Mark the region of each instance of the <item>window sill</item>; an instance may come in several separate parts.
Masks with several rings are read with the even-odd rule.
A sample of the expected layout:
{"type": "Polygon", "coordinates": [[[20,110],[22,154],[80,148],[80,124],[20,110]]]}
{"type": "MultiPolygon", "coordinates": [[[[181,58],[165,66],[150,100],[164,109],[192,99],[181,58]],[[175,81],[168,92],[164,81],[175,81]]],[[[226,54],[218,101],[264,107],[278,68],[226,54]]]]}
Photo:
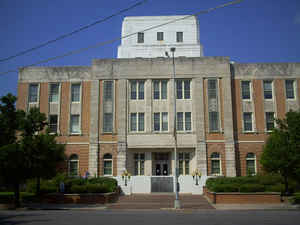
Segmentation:
{"type": "Polygon", "coordinates": [[[255,131],[242,131],[242,134],[254,134],[258,132],[255,131]]]}
{"type": "Polygon", "coordinates": [[[83,136],[83,134],[81,133],[70,133],[69,136],[83,136]]]}

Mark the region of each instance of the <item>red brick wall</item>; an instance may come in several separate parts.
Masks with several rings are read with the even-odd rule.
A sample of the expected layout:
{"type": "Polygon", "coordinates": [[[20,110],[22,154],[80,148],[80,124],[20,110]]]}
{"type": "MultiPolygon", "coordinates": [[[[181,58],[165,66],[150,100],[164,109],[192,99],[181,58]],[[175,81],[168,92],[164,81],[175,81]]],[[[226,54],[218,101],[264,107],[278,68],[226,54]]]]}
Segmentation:
{"type": "Polygon", "coordinates": [[[66,145],[66,152],[67,160],[72,154],[76,154],[78,156],[79,162],[79,172],[81,176],[84,176],[85,172],[88,171],[89,152],[89,145],[78,145],[80,144],[73,145],[70,144],[66,145]]]}
{"type": "Polygon", "coordinates": [[[25,111],[27,106],[28,90],[28,83],[18,83],[18,94],[17,98],[16,107],[17,109],[21,109],[25,111]]]}
{"type": "Polygon", "coordinates": [[[224,143],[208,143],[207,146],[207,153],[208,171],[208,175],[211,175],[211,155],[213,152],[217,152],[220,153],[221,161],[222,175],[224,175],[226,176],[225,152],[225,147],[224,143]]]}
{"type": "Polygon", "coordinates": [[[116,176],[117,174],[117,144],[100,144],[99,161],[98,167],[99,173],[99,175],[102,176],[103,174],[103,156],[108,153],[112,155],[113,167],[113,176],[116,176]]]}

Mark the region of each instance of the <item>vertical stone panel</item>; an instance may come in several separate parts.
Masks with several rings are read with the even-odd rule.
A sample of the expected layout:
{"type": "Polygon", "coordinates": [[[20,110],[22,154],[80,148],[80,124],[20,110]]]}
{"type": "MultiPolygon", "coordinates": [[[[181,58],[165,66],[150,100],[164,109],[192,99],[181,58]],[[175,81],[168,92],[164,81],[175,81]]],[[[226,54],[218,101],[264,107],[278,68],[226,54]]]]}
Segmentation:
{"type": "Polygon", "coordinates": [[[61,102],[60,120],[60,130],[62,135],[67,136],[69,132],[69,125],[70,103],[70,82],[62,82],[61,85],[61,99],[60,104],[61,102]]]}
{"type": "Polygon", "coordinates": [[[28,83],[20,83],[19,81],[18,86],[18,96],[16,104],[16,108],[18,109],[22,109],[22,110],[26,111],[27,102],[28,94],[28,83]]]}

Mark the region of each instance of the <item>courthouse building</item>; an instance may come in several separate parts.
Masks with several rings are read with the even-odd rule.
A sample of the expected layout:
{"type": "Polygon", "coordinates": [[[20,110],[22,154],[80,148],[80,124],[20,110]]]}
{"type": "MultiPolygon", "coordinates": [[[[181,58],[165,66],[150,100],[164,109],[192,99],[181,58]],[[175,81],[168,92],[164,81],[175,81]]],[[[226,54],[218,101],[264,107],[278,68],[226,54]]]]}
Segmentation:
{"type": "Polygon", "coordinates": [[[117,59],[95,59],[90,66],[32,67],[20,69],[19,74],[17,108],[27,110],[35,105],[48,116],[51,131],[58,134],[57,141],[66,144],[66,153],[68,157],[66,168],[71,175],[84,175],[87,170],[93,176],[119,176],[126,170],[134,176],[172,176],[175,170],[174,155],[174,105],[176,100],[176,123],[178,163],[180,177],[189,176],[197,169],[205,176],[235,176],[258,173],[262,170],[259,161],[263,146],[274,125],[274,118],[283,118],[288,110],[298,110],[300,102],[300,63],[232,63],[228,57],[204,57],[200,37],[198,19],[193,16],[182,20],[183,16],[158,16],[156,17],[126,17],[123,22],[122,35],[135,34],[121,40],[117,59]],[[176,78],[174,87],[173,80],[173,65],[171,47],[176,48],[174,61],[176,78]],[[176,22],[145,31],[147,28],[174,20],[176,18],[176,22]],[[175,87],[176,98],[172,95],[175,87]]]}

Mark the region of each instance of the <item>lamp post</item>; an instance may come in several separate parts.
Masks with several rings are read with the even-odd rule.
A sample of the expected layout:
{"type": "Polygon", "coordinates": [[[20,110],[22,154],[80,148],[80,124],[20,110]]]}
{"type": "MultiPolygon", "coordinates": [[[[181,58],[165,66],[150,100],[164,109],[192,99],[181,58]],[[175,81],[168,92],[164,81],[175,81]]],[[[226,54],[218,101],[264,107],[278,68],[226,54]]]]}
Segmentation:
{"type": "MultiPolygon", "coordinates": [[[[176,123],[176,119],[177,115],[176,110],[176,82],[175,77],[176,79],[175,69],[175,65],[174,54],[176,49],[177,48],[173,47],[169,49],[172,53],[173,74],[173,86],[174,110],[174,134],[173,132],[174,138],[174,156],[175,170],[174,179],[175,195],[174,208],[177,209],[181,208],[178,193],[178,175],[177,156],[177,138],[176,123]]],[[[166,55],[169,57],[168,53],[166,51],[166,55]]]]}

